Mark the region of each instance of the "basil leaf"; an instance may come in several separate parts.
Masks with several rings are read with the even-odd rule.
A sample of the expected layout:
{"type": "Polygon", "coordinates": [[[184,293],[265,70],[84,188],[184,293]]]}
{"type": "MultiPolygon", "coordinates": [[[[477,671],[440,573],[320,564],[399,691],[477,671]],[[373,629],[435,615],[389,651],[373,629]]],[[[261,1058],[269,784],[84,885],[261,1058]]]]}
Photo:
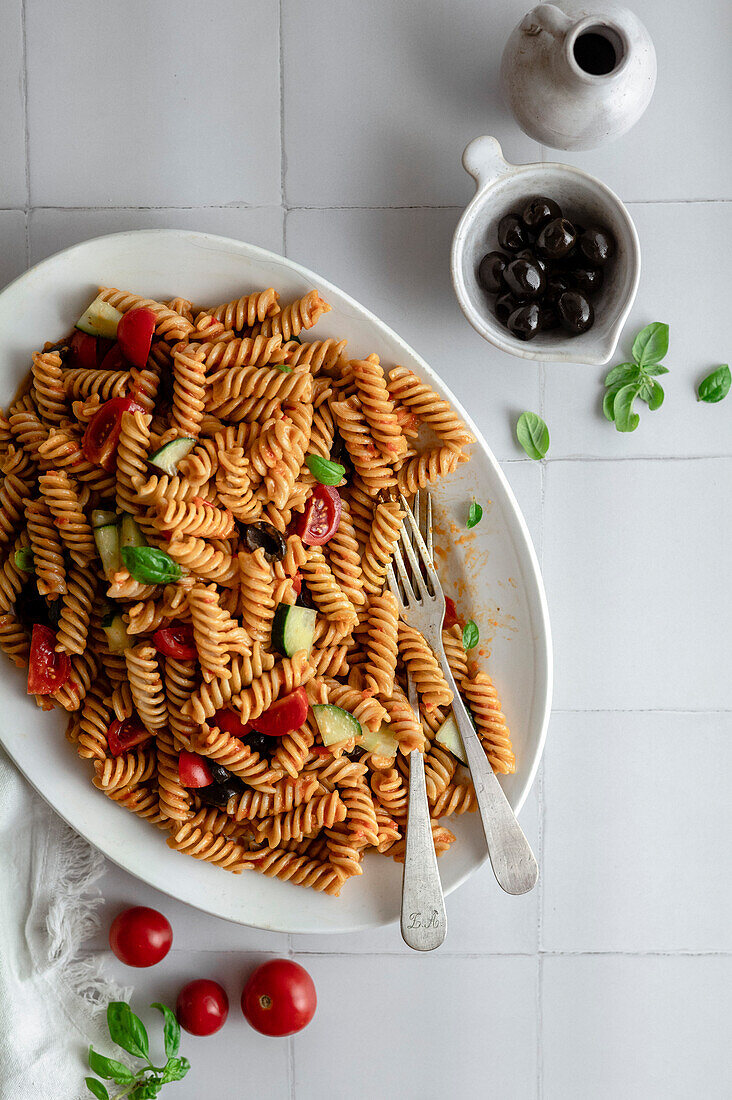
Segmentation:
{"type": "Polygon", "coordinates": [[[128,1096],[129,1100],[154,1100],[158,1096],[164,1082],[162,1079],[154,1078],[156,1079],[149,1079],[135,1088],[128,1096]]]}
{"type": "Polygon", "coordinates": [[[651,364],[643,367],[643,374],[651,376],[656,376],[665,374],[669,372],[670,369],[660,364],[651,364]]]}
{"type": "Polygon", "coordinates": [[[615,418],[614,407],[614,400],[621,387],[622,386],[615,386],[606,391],[603,401],[603,412],[607,420],[613,422],[615,418]]]}
{"type": "Polygon", "coordinates": [[[105,1079],[110,1079],[122,1084],[129,1084],[135,1081],[136,1076],[128,1067],[117,1061],[99,1054],[89,1047],[88,1064],[93,1072],[105,1079]]]}
{"type": "Polygon", "coordinates": [[[471,529],[477,525],[482,518],[483,512],[482,506],[473,500],[470,505],[468,516],[466,523],[466,528],[471,529]]]}
{"type": "Polygon", "coordinates": [[[605,386],[611,386],[625,384],[638,378],[639,372],[639,367],[634,363],[623,363],[611,369],[605,378],[604,382],[605,386]]]}
{"type": "Polygon", "coordinates": [[[652,379],[648,378],[649,379],[644,378],[637,386],[637,396],[648,404],[653,394],[653,388],[654,384],[652,379]]]}
{"type": "Polygon", "coordinates": [[[653,322],[647,326],[636,336],[632,349],[632,355],[639,366],[643,367],[649,364],[657,364],[664,358],[668,351],[669,341],[669,325],[659,322],[653,322]]]}
{"type": "Polygon", "coordinates": [[[182,574],[182,568],[176,563],[164,552],[154,547],[139,547],[127,546],[121,548],[121,556],[124,565],[134,579],[146,584],[165,584],[170,583],[180,578],[182,574]]]}
{"type": "Polygon", "coordinates": [[[110,1036],[115,1043],[134,1056],[147,1059],[149,1052],[149,1043],[146,1030],[142,1022],[132,1011],[129,1005],[125,1002],[110,1002],[107,1008],[107,1022],[110,1036]]]}
{"type": "Polygon", "coordinates": [[[345,474],[345,467],[338,463],[324,458],[318,455],[307,454],[305,462],[308,468],[317,481],[324,485],[332,486],[337,485],[341,481],[345,474]]]}
{"type": "Polygon", "coordinates": [[[14,557],[15,566],[20,570],[26,572],[34,572],[34,559],[32,551],[27,547],[23,547],[16,551],[14,557]]]}
{"type": "Polygon", "coordinates": [[[732,381],[732,376],[729,366],[725,364],[717,367],[700,382],[697,393],[697,400],[709,403],[717,403],[724,399],[729,392],[732,381]]]}
{"type": "Polygon", "coordinates": [[[179,1058],[170,1058],[164,1068],[163,1079],[164,1083],[184,1079],[190,1068],[190,1062],[184,1056],[179,1058]]]}
{"type": "Polygon", "coordinates": [[[653,390],[651,397],[648,403],[649,410],[654,411],[662,405],[665,397],[665,392],[659,382],[652,382],[653,390]]]}
{"type": "Polygon", "coordinates": [[[288,373],[292,372],[293,368],[292,366],[282,363],[284,364],[274,364],[275,369],[277,369],[283,372],[288,373]]]}
{"type": "Polygon", "coordinates": [[[166,1057],[169,1058],[173,1057],[178,1053],[181,1035],[180,1026],[174,1013],[168,1006],[157,1002],[150,1006],[160,1011],[164,1018],[164,1040],[166,1057]]]}
{"type": "Polygon", "coordinates": [[[477,624],[472,620],[468,620],[463,629],[462,640],[464,649],[469,650],[475,647],[479,641],[479,630],[477,624]]]}
{"type": "Polygon", "coordinates": [[[639,422],[639,416],[631,410],[638,391],[637,385],[630,384],[621,388],[615,396],[613,406],[616,428],[619,432],[630,432],[636,430],[639,422]]]}
{"type": "Polygon", "coordinates": [[[519,443],[530,458],[538,460],[544,457],[549,447],[550,440],[547,426],[541,417],[534,413],[526,411],[520,415],[516,427],[516,436],[519,443]]]}
{"type": "Polygon", "coordinates": [[[97,1080],[96,1078],[86,1077],[85,1082],[90,1092],[100,1100],[109,1100],[109,1095],[108,1091],[101,1081],[97,1080]]]}

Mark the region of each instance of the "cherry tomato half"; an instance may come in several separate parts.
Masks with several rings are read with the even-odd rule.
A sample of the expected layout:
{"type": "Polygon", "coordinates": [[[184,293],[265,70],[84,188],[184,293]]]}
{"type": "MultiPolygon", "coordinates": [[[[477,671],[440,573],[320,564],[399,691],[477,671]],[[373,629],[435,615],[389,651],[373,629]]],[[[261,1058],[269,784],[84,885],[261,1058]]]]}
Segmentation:
{"type": "Polygon", "coordinates": [[[128,411],[144,411],[141,406],[130,397],[117,397],[103,404],[90,422],[85,432],[82,443],[82,452],[89,461],[110,472],[114,468],[116,451],[120,433],[122,413],[128,411]]]}
{"type": "Polygon", "coordinates": [[[454,601],[449,597],[445,597],[446,607],[443,623],[443,629],[448,629],[455,625],[458,621],[457,611],[454,601]]]}
{"type": "Polygon", "coordinates": [[[259,733],[272,737],[281,737],[303,725],[307,717],[309,705],[308,698],[304,687],[300,687],[291,693],[279,699],[274,703],[258,718],[253,723],[259,733]]]}
{"type": "Polygon", "coordinates": [[[181,749],[178,760],[179,778],[181,785],[187,788],[199,788],[211,785],[214,780],[207,762],[203,756],[181,749]]]}
{"type": "Polygon", "coordinates": [[[152,738],[152,733],[142,724],[136,715],[122,720],[115,719],[110,725],[107,731],[107,742],[110,753],[115,757],[128,751],[132,748],[152,738]]]}
{"type": "Polygon", "coordinates": [[[254,729],[252,722],[243,723],[236,712],[228,708],[221,708],[214,713],[212,724],[232,736],[239,738],[243,738],[254,729]]]}
{"type": "Polygon", "coordinates": [[[110,947],[118,959],[126,965],[139,968],[153,966],[162,960],[170,949],[173,937],[171,925],[164,915],[152,908],[141,906],[136,906],[127,909],[117,915],[110,926],[109,939],[110,947]]]}
{"type": "Polygon", "coordinates": [[[220,984],[210,979],[198,979],[188,983],[179,992],[176,1004],[176,1015],[181,1027],[193,1035],[206,1036],[217,1032],[224,1024],[228,1016],[229,1008],[228,996],[220,984]]]}
{"type": "Polygon", "coordinates": [[[125,370],[127,366],[118,343],[113,342],[105,354],[100,364],[100,369],[107,371],[118,371],[125,370]]]}
{"type": "Polygon", "coordinates": [[[306,545],[322,545],[329,541],[338,529],[340,522],[342,507],[340,495],[334,487],[319,484],[312,493],[302,514],[297,518],[295,531],[306,545]]]}
{"type": "Polygon", "coordinates": [[[157,650],[165,656],[183,660],[193,660],[197,658],[198,652],[194,642],[193,629],[191,623],[179,622],[173,622],[169,626],[160,628],[154,632],[152,640],[157,650]]]}
{"type": "Polygon", "coordinates": [[[70,661],[67,653],[55,653],[56,635],[49,627],[36,622],[33,626],[30,649],[27,689],[27,694],[50,695],[64,685],[70,674],[70,661]]]}
{"type": "Polygon", "coordinates": [[[241,1002],[242,1012],[252,1027],[263,1034],[271,1036],[286,1036],[302,1030],[313,1018],[317,1004],[315,985],[309,974],[302,966],[288,959],[273,959],[258,967],[249,978],[242,993],[241,1002]]]}
{"type": "Polygon", "coordinates": [[[79,369],[96,369],[98,364],[97,351],[97,339],[89,334],[76,330],[69,341],[70,357],[68,365],[79,369]]]}
{"type": "Polygon", "coordinates": [[[149,353],[156,322],[156,317],[152,310],[144,306],[127,311],[120,320],[117,329],[117,340],[122,354],[129,363],[141,369],[145,367],[149,353]]]}

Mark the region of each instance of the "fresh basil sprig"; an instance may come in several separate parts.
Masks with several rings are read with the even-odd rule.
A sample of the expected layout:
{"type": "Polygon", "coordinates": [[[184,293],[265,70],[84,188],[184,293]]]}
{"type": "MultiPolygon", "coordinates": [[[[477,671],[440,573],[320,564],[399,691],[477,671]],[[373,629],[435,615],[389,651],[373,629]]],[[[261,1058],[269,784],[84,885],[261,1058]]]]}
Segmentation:
{"type": "Polygon", "coordinates": [[[483,512],[483,507],[474,500],[470,504],[466,526],[467,529],[472,529],[479,523],[482,518],[483,512]]]}
{"type": "Polygon", "coordinates": [[[604,381],[606,388],[603,403],[603,413],[608,420],[615,423],[616,429],[621,432],[630,432],[636,430],[640,418],[633,408],[636,397],[647,403],[649,410],[654,411],[662,405],[665,396],[663,388],[656,378],[669,371],[660,361],[667,354],[669,343],[669,325],[654,321],[639,332],[634,341],[632,349],[633,362],[622,363],[610,370],[604,381]]]}
{"type": "MultiPolygon", "coordinates": [[[[159,1010],[164,1016],[164,1041],[167,1060],[165,1066],[155,1067],[149,1057],[149,1042],[145,1027],[126,1002],[110,1002],[107,1009],[107,1023],[111,1039],[124,1050],[147,1063],[147,1065],[134,1069],[117,1060],[103,1056],[90,1047],[88,1058],[90,1069],[100,1077],[124,1086],[123,1091],[118,1094],[118,1098],[125,1097],[129,1100],[147,1100],[157,1097],[163,1085],[184,1078],[191,1065],[185,1057],[178,1057],[180,1038],[180,1027],[172,1010],[158,1002],[150,1006],[159,1010]]],[[[110,1100],[109,1093],[103,1082],[93,1077],[86,1077],[85,1082],[90,1092],[99,1100],[110,1100]]]]}
{"type": "Polygon", "coordinates": [[[535,460],[539,460],[544,457],[548,450],[550,442],[548,427],[542,418],[533,412],[525,411],[519,417],[516,427],[516,436],[519,443],[529,457],[535,460]]]}
{"type": "Polygon", "coordinates": [[[699,384],[697,392],[697,400],[708,403],[718,403],[726,397],[732,384],[732,375],[728,364],[723,364],[711,371],[699,384]]]}
{"type": "Polygon", "coordinates": [[[344,466],[336,462],[324,458],[318,455],[308,454],[305,459],[305,463],[313,476],[319,483],[329,486],[334,486],[340,483],[345,475],[346,471],[344,466]]]}
{"type": "Polygon", "coordinates": [[[467,621],[463,629],[462,640],[464,649],[469,650],[475,647],[479,641],[479,629],[476,623],[472,619],[467,621]]]}
{"type": "Polygon", "coordinates": [[[182,568],[165,553],[157,548],[146,546],[127,546],[121,548],[121,555],[124,566],[133,578],[145,584],[167,584],[177,580],[182,576],[182,568]]]}

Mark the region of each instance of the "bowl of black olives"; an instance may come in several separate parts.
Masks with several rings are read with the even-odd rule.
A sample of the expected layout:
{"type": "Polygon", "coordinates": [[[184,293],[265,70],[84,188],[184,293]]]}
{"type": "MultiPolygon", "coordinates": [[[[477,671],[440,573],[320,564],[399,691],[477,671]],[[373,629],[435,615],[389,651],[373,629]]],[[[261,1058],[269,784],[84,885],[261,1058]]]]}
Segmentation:
{"type": "Polygon", "coordinates": [[[622,201],[600,181],[573,166],[547,163],[512,165],[504,160],[499,144],[491,137],[480,137],[468,145],[463,156],[464,167],[477,180],[477,193],[462,215],[453,240],[451,265],[454,288],[464,315],[482,336],[507,353],[536,360],[604,364],[612,358],[618,339],[635,297],[640,275],[640,250],[636,229],[622,201]]]}

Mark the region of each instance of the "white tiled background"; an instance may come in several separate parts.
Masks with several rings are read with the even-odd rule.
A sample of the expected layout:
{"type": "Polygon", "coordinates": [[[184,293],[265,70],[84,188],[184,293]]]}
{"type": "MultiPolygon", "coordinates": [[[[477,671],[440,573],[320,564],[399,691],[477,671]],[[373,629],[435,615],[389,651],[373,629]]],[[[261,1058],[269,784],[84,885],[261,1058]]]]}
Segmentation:
{"type": "Polygon", "coordinates": [[[217,976],[231,992],[232,1016],[219,1037],[184,1040],[193,1070],[170,1094],[183,1100],[248,1097],[430,1100],[444,1095],[557,1100],[712,1100],[730,1095],[732,903],[729,877],[732,716],[730,547],[732,543],[732,399],[715,407],[695,403],[695,382],[728,358],[732,183],[729,130],[731,14],[728,1],[634,0],[657,45],[660,77],[650,110],[627,137],[603,150],[565,157],[603,177],[631,205],[645,259],[640,291],[620,351],[626,354],[635,330],[653,319],[672,325],[666,404],[629,436],[619,435],[600,415],[602,369],[514,361],[482,341],[462,319],[448,281],[451,232],[472,188],[459,163],[465,142],[482,132],[498,135],[510,160],[554,158],[519,132],[499,100],[496,75],[502,46],[529,0],[369,0],[176,0],[64,0],[1,0],[0,19],[0,283],[73,241],[126,228],[187,227],[240,237],[300,260],[342,286],[397,329],[469,404],[517,492],[543,562],[556,648],[556,705],[541,775],[521,817],[543,868],[539,890],[520,900],[502,895],[487,868],[449,900],[450,939],[436,955],[419,958],[403,949],[396,927],[354,937],[286,937],[230,926],[172,902],[111,867],[104,880],[104,924],[124,905],[141,902],[162,907],[175,927],[175,949],[160,967],[136,975],[136,1005],[169,998],[192,976],[217,976]],[[236,1007],[243,977],[256,959],[293,952],[313,973],[321,1001],[314,1024],[294,1041],[264,1040],[248,1028],[236,1007]],[[544,414],[553,440],[547,462],[533,465],[513,442],[512,425],[524,407],[544,414]]]}

